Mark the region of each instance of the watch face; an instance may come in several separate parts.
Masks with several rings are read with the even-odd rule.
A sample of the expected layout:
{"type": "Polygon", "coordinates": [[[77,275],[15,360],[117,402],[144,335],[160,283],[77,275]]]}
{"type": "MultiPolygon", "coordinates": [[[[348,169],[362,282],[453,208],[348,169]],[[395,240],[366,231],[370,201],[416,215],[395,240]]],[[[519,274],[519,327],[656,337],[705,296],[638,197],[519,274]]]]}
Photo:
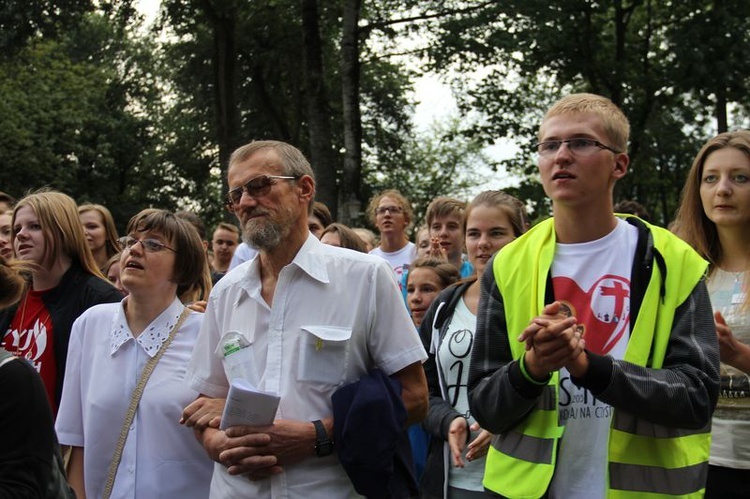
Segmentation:
{"type": "Polygon", "coordinates": [[[325,442],[322,442],[316,445],[316,455],[319,457],[325,457],[331,455],[333,452],[333,443],[329,441],[325,442]]]}

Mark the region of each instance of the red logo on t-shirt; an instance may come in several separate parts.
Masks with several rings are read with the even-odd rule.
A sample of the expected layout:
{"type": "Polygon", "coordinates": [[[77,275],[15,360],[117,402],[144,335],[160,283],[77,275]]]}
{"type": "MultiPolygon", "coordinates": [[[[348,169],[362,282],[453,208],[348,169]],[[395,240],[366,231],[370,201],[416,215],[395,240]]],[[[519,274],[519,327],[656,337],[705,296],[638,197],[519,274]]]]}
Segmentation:
{"type": "Polygon", "coordinates": [[[608,354],[623,336],[629,325],[630,301],[630,292],[629,281],[621,277],[613,275],[604,275],[587,291],[583,291],[574,280],[567,277],[553,277],[553,286],[556,299],[569,309],[569,314],[576,317],[588,350],[599,355],[608,354]]]}
{"type": "Polygon", "coordinates": [[[25,358],[34,366],[41,376],[51,405],[54,412],[56,409],[55,404],[56,366],[53,343],[53,329],[49,313],[42,299],[44,292],[29,291],[23,301],[19,306],[2,340],[2,344],[5,349],[17,356],[25,358]]]}

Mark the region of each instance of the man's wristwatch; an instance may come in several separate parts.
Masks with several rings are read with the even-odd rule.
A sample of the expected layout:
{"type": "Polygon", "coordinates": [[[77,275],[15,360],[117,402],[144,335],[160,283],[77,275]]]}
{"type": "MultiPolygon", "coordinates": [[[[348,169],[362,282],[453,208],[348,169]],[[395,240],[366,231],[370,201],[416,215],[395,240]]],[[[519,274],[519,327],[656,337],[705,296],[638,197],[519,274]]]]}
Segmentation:
{"type": "Polygon", "coordinates": [[[320,420],[312,421],[316,431],[316,436],[315,453],[317,457],[325,457],[331,455],[334,449],[334,444],[327,434],[324,424],[320,420]]]}

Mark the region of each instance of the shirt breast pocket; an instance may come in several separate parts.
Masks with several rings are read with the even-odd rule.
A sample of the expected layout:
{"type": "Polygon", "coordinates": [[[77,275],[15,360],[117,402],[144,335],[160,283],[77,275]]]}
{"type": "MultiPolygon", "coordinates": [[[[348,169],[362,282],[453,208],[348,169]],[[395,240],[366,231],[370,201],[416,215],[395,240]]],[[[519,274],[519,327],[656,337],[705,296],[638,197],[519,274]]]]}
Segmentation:
{"type": "Polygon", "coordinates": [[[300,352],[298,370],[298,380],[313,383],[324,389],[339,385],[343,382],[348,365],[349,357],[349,346],[352,334],[351,328],[347,328],[332,326],[301,326],[302,332],[300,339],[300,352]]]}
{"type": "Polygon", "coordinates": [[[256,364],[254,340],[253,335],[240,331],[233,330],[224,334],[218,344],[214,353],[218,356],[221,356],[226,376],[229,381],[239,378],[249,382],[255,387],[259,387],[259,381],[258,370],[256,364]]]}

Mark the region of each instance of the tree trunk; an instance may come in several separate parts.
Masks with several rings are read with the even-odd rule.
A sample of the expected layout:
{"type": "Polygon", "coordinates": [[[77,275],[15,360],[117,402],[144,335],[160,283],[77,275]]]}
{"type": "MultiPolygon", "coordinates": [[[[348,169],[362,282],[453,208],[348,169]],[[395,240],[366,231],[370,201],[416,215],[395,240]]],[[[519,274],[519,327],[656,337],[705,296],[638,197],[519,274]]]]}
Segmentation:
{"type": "Polygon", "coordinates": [[[212,62],[214,81],[214,98],[216,114],[217,138],[219,153],[219,165],[221,170],[222,196],[228,191],[226,175],[230,155],[239,145],[239,107],[236,96],[236,64],[237,56],[236,45],[235,20],[237,16],[236,9],[225,10],[217,7],[212,2],[205,0],[200,3],[213,31],[213,58],[212,62]]]}
{"type": "Polygon", "coordinates": [[[327,206],[333,214],[337,213],[338,204],[336,174],[337,162],[333,152],[330,118],[331,113],[325,83],[321,39],[319,25],[318,0],[300,0],[302,25],[304,70],[305,74],[305,95],[309,136],[310,160],[317,176],[317,191],[316,198],[327,206]]]}
{"type": "Polygon", "coordinates": [[[362,0],[345,0],[342,24],[341,67],[343,119],[345,152],[344,157],[342,186],[340,190],[340,198],[338,220],[349,225],[353,225],[359,222],[363,201],[361,197],[361,184],[362,154],[361,149],[362,133],[359,86],[360,75],[359,48],[358,40],[359,34],[358,25],[362,0]]]}
{"type": "Polygon", "coordinates": [[[723,133],[728,131],[727,101],[726,90],[723,85],[723,81],[720,77],[716,93],[716,116],[718,133],[723,133]]]}
{"type": "MultiPolygon", "coordinates": [[[[724,74],[716,74],[716,103],[715,114],[717,122],[717,129],[718,133],[723,133],[728,131],[727,103],[727,90],[725,76],[724,74]]],[[[728,15],[725,5],[724,0],[715,0],[712,16],[712,24],[715,28],[719,29],[723,28],[724,21],[728,15]]],[[[725,42],[723,49],[714,50],[716,61],[720,66],[729,64],[726,55],[730,48],[725,42]]]]}

